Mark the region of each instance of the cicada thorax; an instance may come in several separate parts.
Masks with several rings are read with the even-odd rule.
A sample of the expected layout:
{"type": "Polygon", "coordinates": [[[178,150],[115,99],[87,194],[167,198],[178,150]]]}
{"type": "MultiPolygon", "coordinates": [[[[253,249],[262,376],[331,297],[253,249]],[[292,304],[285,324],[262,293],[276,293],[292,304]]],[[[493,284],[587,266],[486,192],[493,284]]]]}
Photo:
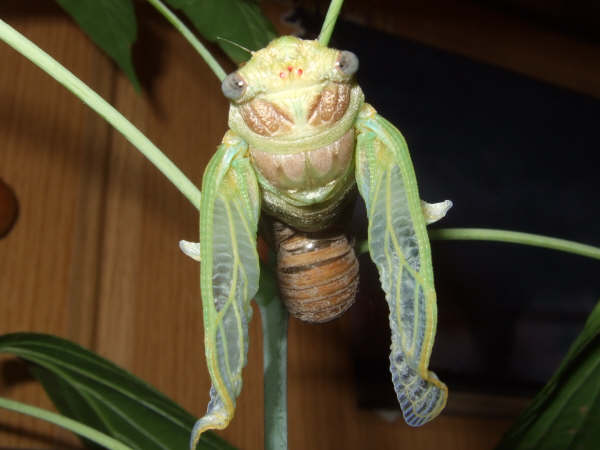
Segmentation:
{"type": "Polygon", "coordinates": [[[273,221],[274,238],[277,249],[277,274],[281,296],[290,314],[303,321],[317,323],[327,322],[340,316],[354,303],[358,286],[359,274],[359,267],[352,242],[341,228],[334,227],[320,232],[304,232],[296,230],[278,221],[273,221]]]}

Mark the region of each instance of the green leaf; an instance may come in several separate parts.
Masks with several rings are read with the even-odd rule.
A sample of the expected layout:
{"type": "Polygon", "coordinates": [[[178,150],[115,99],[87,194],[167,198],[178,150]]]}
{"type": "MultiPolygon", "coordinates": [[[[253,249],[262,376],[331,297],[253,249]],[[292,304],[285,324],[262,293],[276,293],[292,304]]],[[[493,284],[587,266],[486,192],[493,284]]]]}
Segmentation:
{"type": "Polygon", "coordinates": [[[133,65],[131,55],[131,49],[137,34],[137,24],[132,0],[56,0],[63,9],[72,16],[78,24],[98,46],[104,50],[120,67],[129,78],[137,90],[141,90],[133,65]]]}
{"type": "Polygon", "coordinates": [[[520,416],[498,445],[497,450],[513,450],[536,449],[542,450],[585,449],[597,448],[600,437],[600,428],[598,424],[600,420],[600,367],[600,302],[591,313],[582,332],[575,341],[558,369],[547,384],[536,396],[531,404],[520,416]]]}
{"type": "MultiPolygon", "coordinates": [[[[0,336],[0,352],[11,353],[34,364],[33,374],[38,378],[61,413],[97,429],[119,440],[133,448],[142,450],[187,448],[195,418],[175,403],[148,384],[110,362],[75,344],[57,337],[40,334],[16,333],[0,336]]],[[[231,446],[212,433],[204,433],[199,445],[199,449],[232,450],[231,446]]]]}
{"type": "Polygon", "coordinates": [[[262,14],[258,5],[254,2],[246,0],[166,0],[171,6],[184,12],[204,38],[213,42],[218,42],[219,45],[234,62],[239,63],[249,59],[250,54],[234,45],[221,41],[217,41],[217,37],[225,38],[251,50],[258,50],[264,47],[277,36],[274,28],[270,21],[262,14]]]}

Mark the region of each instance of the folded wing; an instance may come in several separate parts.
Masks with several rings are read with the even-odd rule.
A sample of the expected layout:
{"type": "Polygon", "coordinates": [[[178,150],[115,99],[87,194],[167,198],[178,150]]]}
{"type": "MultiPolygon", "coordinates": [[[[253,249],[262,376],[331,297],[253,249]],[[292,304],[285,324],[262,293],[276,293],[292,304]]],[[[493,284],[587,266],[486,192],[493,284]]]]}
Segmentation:
{"type": "Polygon", "coordinates": [[[378,269],[381,283],[389,308],[389,318],[392,338],[390,360],[392,379],[405,420],[410,426],[419,426],[435,418],[445,406],[447,397],[447,388],[428,367],[436,329],[437,311],[430,251],[425,219],[421,205],[414,171],[406,143],[402,135],[393,125],[377,114],[371,106],[365,104],[357,122],[356,177],[359,190],[366,203],[369,223],[368,238],[370,254],[378,269]]]}
{"type": "Polygon", "coordinates": [[[203,192],[200,216],[201,289],[202,293],[206,359],[212,382],[209,405],[205,416],[196,422],[191,439],[191,448],[194,449],[202,433],[209,429],[224,429],[232,418],[236,401],[242,386],[242,370],[246,363],[248,343],[248,325],[251,315],[250,301],[258,291],[259,263],[256,247],[257,226],[260,209],[260,198],[256,178],[247,155],[247,145],[233,134],[228,133],[207,167],[203,181],[203,192]]]}

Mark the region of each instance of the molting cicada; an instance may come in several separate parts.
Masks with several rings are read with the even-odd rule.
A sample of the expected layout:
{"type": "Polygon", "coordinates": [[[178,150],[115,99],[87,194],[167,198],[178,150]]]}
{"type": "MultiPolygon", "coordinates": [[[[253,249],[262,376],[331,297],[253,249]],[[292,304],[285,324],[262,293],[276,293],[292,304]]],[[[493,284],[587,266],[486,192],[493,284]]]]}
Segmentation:
{"type": "Polygon", "coordinates": [[[407,144],[399,131],[364,101],[363,91],[352,78],[360,66],[354,53],[327,48],[315,41],[286,36],[273,41],[265,48],[255,52],[245,65],[226,77],[221,85],[224,95],[230,100],[229,129],[207,167],[203,178],[200,217],[200,245],[182,242],[183,251],[202,262],[201,271],[206,358],[212,381],[211,398],[206,415],[195,424],[193,442],[207,429],[223,429],[231,419],[242,384],[241,372],[246,362],[250,301],[258,290],[259,262],[257,251],[257,231],[261,211],[270,217],[279,254],[278,268],[281,292],[290,312],[305,320],[320,322],[336,317],[353,303],[358,280],[358,267],[351,240],[345,237],[340,219],[358,190],[367,207],[369,253],[377,267],[388,305],[392,339],[390,360],[392,379],[406,423],[416,427],[436,417],[446,404],[447,388],[428,368],[436,327],[436,298],[426,224],[442,218],[451,205],[449,201],[433,204],[421,202],[407,144]]]}

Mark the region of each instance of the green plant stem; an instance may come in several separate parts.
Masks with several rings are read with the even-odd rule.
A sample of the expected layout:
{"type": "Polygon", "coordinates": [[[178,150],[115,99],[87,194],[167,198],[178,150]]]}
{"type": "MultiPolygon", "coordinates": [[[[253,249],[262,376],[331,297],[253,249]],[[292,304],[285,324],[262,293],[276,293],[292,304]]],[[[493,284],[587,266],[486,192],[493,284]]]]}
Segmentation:
{"type": "Polygon", "coordinates": [[[338,16],[343,4],[343,0],[331,0],[329,7],[320,32],[318,40],[320,44],[324,46],[328,46],[329,42],[335,26],[338,16]]]}
{"type": "Polygon", "coordinates": [[[445,229],[430,230],[429,234],[431,239],[440,240],[480,240],[501,242],[519,244],[540,247],[579,255],[600,260],[600,248],[567,240],[540,235],[513,231],[493,229],[469,228],[449,228],[445,229]]]}
{"type": "Polygon", "coordinates": [[[194,48],[201,56],[220,81],[221,81],[226,77],[226,73],[222,67],[208,50],[196,37],[186,25],[163,3],[159,0],[146,0],[151,4],[173,25],[194,48]]]}
{"type": "Polygon", "coordinates": [[[108,449],[115,450],[132,450],[128,446],[86,425],[71,419],[55,413],[16,401],[0,397],[0,407],[34,417],[54,424],[71,431],[83,437],[108,449]]]}
{"type": "Polygon", "coordinates": [[[118,131],[170,180],[193,205],[199,209],[200,203],[200,191],[152,142],[111,105],[59,63],[20,33],[0,19],[0,39],[19,52],[69,90],[112,125],[118,131]]]}
{"type": "Polygon", "coordinates": [[[255,297],[260,310],[262,323],[263,335],[264,396],[264,422],[265,450],[287,450],[287,343],[288,313],[278,295],[278,289],[272,269],[263,264],[261,268],[261,280],[259,292],[255,297]]]}
{"type": "MultiPolygon", "coordinates": [[[[437,229],[428,231],[430,238],[434,240],[475,240],[490,241],[519,244],[545,248],[583,256],[596,259],[600,259],[600,248],[567,240],[534,234],[504,230],[494,229],[470,228],[450,228],[446,229],[437,229]]],[[[357,246],[358,253],[363,253],[368,251],[368,243],[364,241],[357,246]]]]}

